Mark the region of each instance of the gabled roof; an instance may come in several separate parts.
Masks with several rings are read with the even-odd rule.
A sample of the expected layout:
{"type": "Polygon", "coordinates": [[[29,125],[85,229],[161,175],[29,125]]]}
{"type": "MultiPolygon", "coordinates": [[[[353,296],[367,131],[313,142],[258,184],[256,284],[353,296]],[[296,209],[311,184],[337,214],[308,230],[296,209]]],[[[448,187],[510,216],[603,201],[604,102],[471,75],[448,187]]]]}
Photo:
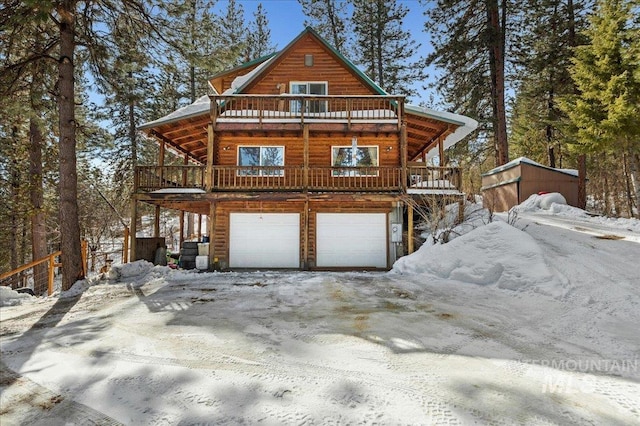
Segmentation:
{"type": "Polygon", "coordinates": [[[342,62],[366,85],[375,92],[381,95],[387,95],[389,94],[374,82],[360,70],[355,65],[332,46],[311,27],[307,27],[284,48],[279,52],[270,58],[269,65],[262,67],[260,71],[255,73],[233,92],[235,94],[243,93],[243,90],[249,86],[263,74],[268,72],[271,68],[277,64],[279,59],[285,57],[297,42],[305,36],[309,34],[313,36],[320,44],[328,50],[342,62]]]}

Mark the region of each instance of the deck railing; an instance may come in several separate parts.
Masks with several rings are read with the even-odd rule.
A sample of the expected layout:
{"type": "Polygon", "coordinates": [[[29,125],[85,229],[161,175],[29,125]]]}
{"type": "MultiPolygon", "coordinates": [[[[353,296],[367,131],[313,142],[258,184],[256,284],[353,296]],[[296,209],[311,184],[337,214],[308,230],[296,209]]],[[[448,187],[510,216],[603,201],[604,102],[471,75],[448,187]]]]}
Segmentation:
{"type": "MultiPolygon", "coordinates": [[[[212,167],[211,191],[300,191],[341,192],[348,191],[357,192],[376,191],[403,192],[406,188],[459,190],[461,186],[461,170],[454,167],[407,167],[406,172],[400,167],[389,166],[373,167],[324,167],[312,166],[306,169],[302,166],[227,166],[216,165],[212,167]]],[[[170,188],[190,188],[205,189],[205,166],[137,166],[135,177],[135,192],[147,192],[170,188]]]]}
{"type": "Polygon", "coordinates": [[[309,169],[309,189],[320,191],[397,191],[401,188],[402,176],[402,169],[399,167],[313,167],[309,169]]]}
{"type": "Polygon", "coordinates": [[[282,191],[301,190],[304,186],[303,168],[300,166],[269,167],[265,166],[260,167],[254,166],[213,166],[213,188],[217,190],[275,190],[282,191]]]}
{"type": "Polygon", "coordinates": [[[197,188],[204,189],[205,166],[185,165],[171,165],[169,166],[137,166],[135,176],[135,190],[148,191],[152,191],[169,188],[197,188]]]}
{"type": "Polygon", "coordinates": [[[404,101],[404,97],[392,96],[334,96],[312,95],[286,95],[211,95],[211,101],[218,105],[213,112],[216,122],[253,123],[279,122],[286,121],[301,123],[314,121],[352,123],[373,122],[396,123],[400,127],[402,116],[401,109],[404,101]]]}
{"type": "Polygon", "coordinates": [[[462,181],[461,178],[461,171],[458,167],[410,166],[406,168],[409,179],[408,188],[438,190],[460,190],[462,181]]]}

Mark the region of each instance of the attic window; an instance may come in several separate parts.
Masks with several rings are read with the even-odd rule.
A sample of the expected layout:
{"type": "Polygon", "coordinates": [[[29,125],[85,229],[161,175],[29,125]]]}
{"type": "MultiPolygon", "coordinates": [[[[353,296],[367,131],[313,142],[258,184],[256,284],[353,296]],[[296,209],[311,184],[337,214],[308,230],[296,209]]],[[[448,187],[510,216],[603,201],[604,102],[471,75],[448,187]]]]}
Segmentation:
{"type": "Polygon", "coordinates": [[[305,54],[304,61],[304,65],[308,67],[309,67],[313,66],[314,60],[314,58],[312,54],[305,54]]]}

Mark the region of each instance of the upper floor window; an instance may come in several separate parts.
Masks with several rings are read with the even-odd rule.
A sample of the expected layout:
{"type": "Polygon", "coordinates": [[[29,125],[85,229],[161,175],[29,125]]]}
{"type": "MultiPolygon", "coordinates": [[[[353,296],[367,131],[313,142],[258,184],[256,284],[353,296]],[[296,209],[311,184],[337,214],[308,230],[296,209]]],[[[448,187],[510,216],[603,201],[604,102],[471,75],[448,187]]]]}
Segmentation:
{"type": "Polygon", "coordinates": [[[377,175],[377,171],[378,163],[378,146],[358,146],[354,148],[353,146],[334,146],[332,149],[332,164],[334,168],[333,176],[373,176],[377,175]],[[357,170],[349,170],[350,167],[357,167],[362,168],[357,170]]]}
{"type": "MultiPolygon", "coordinates": [[[[290,82],[290,94],[315,95],[326,95],[328,92],[328,82],[290,82]]],[[[308,101],[304,101],[304,109],[303,106],[303,101],[297,100],[293,100],[290,107],[292,113],[302,113],[300,112],[310,113],[327,112],[327,102],[318,100],[308,101]]]]}
{"type": "Polygon", "coordinates": [[[284,166],[284,146],[240,146],[238,149],[238,165],[246,167],[256,167],[255,169],[249,168],[239,170],[238,175],[244,175],[271,176],[283,176],[285,171],[281,168],[284,166]]]}

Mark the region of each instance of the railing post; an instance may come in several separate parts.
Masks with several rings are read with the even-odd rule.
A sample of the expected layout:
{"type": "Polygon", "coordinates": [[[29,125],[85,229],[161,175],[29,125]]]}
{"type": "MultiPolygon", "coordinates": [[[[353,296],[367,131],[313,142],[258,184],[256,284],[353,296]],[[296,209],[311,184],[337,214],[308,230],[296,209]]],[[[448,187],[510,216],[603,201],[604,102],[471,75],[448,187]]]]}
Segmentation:
{"type": "Polygon", "coordinates": [[[49,256],[48,265],[48,296],[51,296],[53,294],[54,284],[54,279],[55,257],[55,253],[54,253],[49,256]]]}
{"type": "Polygon", "coordinates": [[[123,246],[122,263],[125,263],[124,264],[128,263],[129,241],[129,227],[125,226],[124,231],[124,239],[123,246]]]}
{"type": "Polygon", "coordinates": [[[82,239],[81,244],[81,251],[82,263],[83,273],[86,278],[87,273],[87,269],[88,253],[87,255],[88,247],[88,242],[84,239],[82,239]]]}

